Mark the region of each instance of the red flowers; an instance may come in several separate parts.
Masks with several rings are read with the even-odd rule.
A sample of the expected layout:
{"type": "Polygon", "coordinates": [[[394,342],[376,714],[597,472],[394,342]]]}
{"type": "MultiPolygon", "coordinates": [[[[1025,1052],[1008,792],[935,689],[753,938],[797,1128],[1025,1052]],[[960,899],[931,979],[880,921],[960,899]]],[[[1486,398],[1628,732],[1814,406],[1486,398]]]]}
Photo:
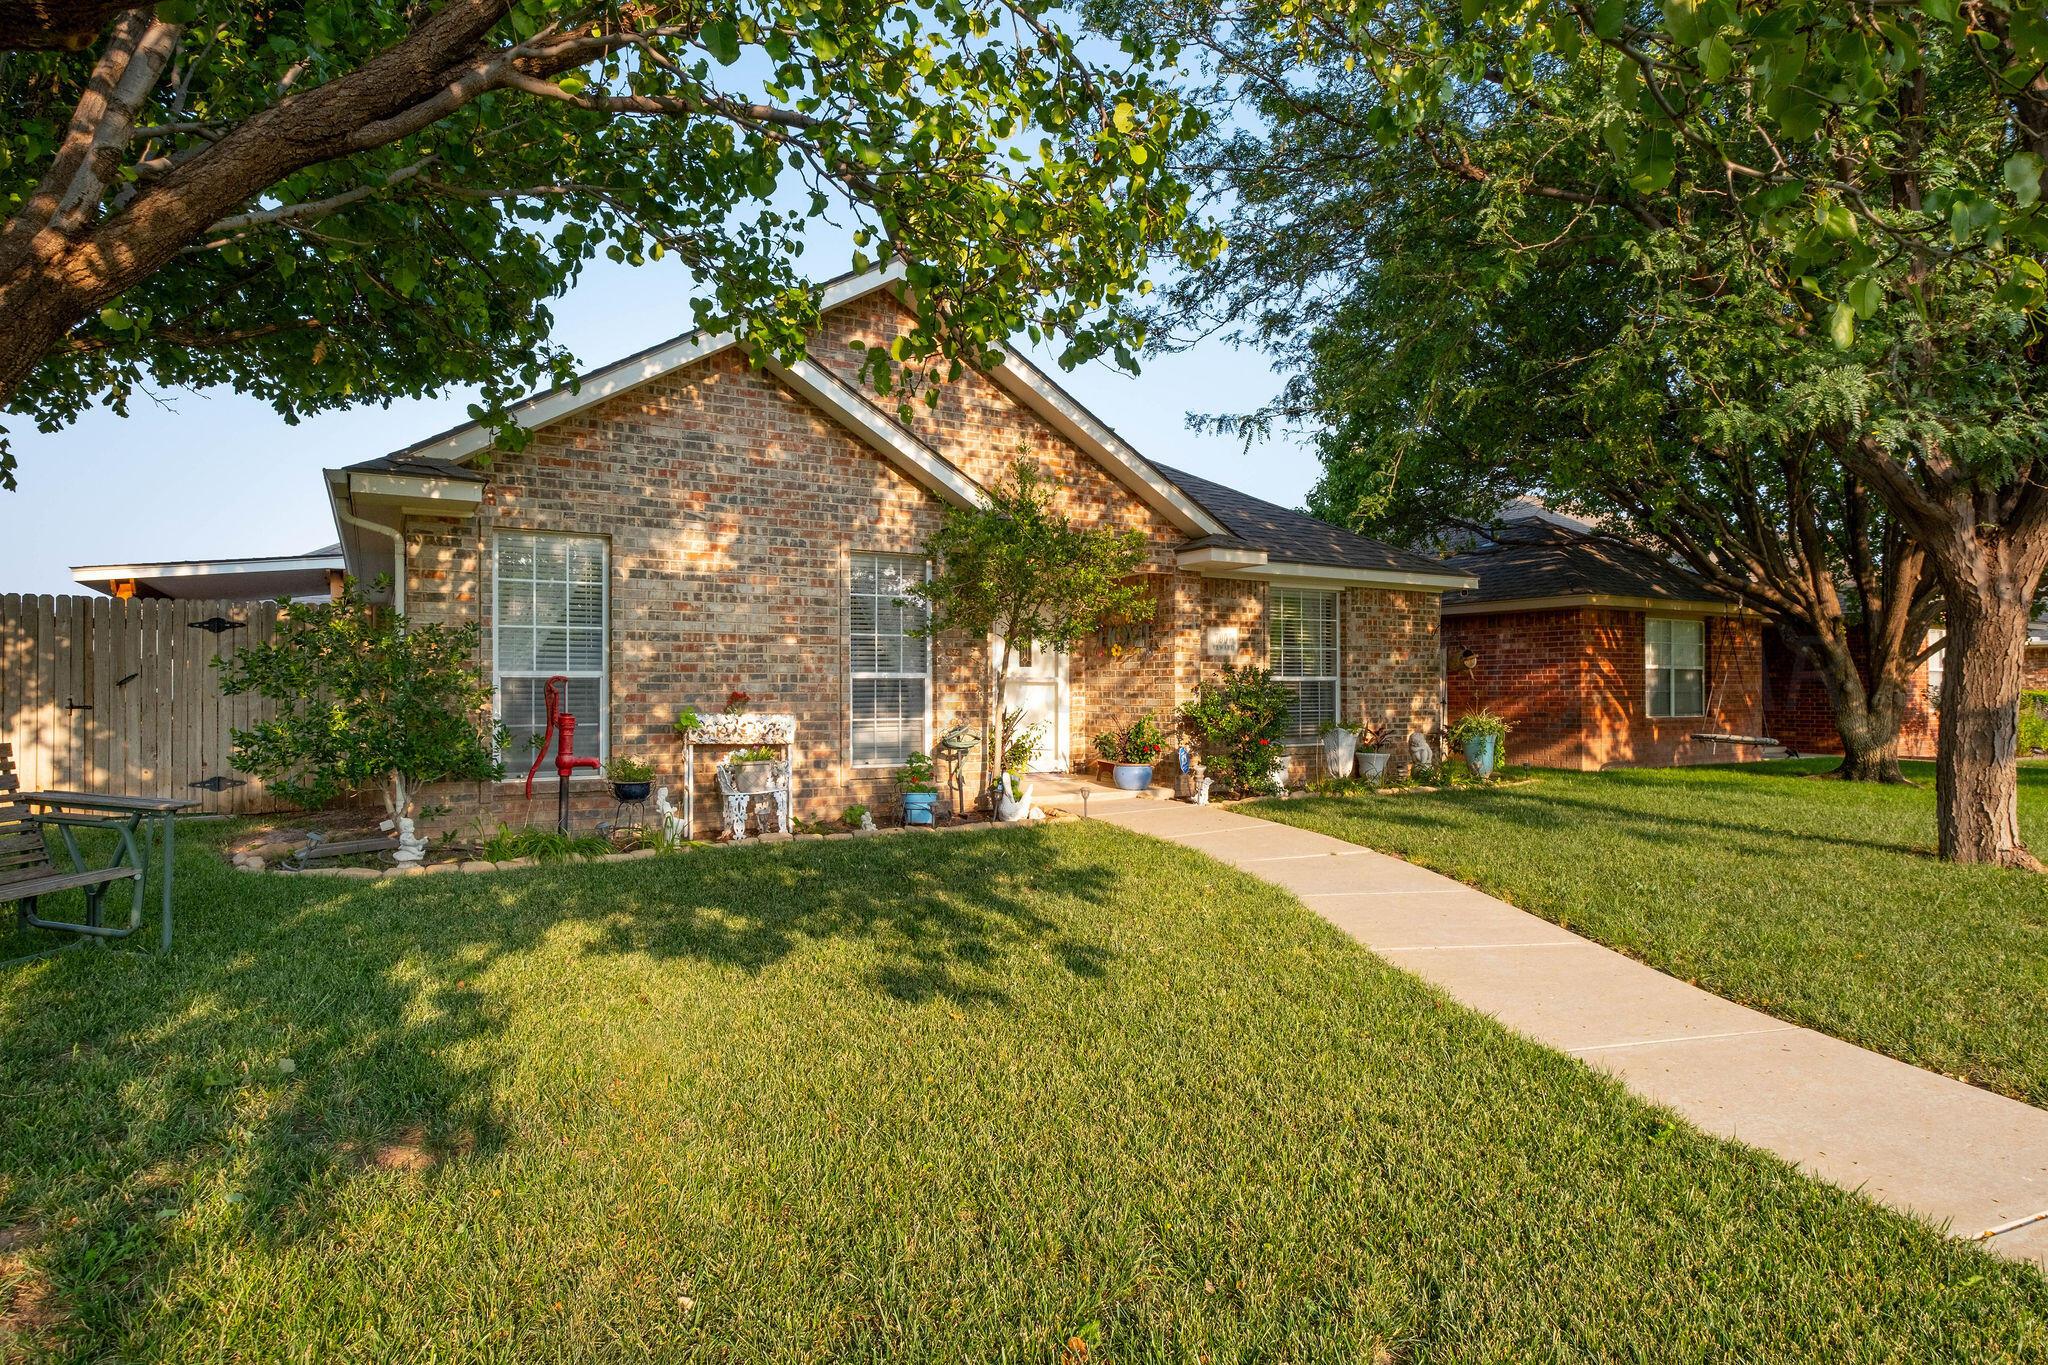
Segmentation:
{"type": "Polygon", "coordinates": [[[1266,737],[1260,737],[1258,740],[1258,744],[1262,747],[1268,746],[1271,744],[1271,740],[1266,737]]]}

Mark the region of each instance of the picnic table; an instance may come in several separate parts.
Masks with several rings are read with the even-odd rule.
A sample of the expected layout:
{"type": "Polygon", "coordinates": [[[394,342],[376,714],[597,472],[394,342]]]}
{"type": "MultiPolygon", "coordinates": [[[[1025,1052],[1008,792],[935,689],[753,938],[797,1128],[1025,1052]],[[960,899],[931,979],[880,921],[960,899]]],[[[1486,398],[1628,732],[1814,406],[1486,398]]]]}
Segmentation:
{"type": "MultiPolygon", "coordinates": [[[[200,804],[191,798],[126,796],[57,790],[19,792],[17,800],[46,812],[36,818],[42,824],[57,828],[77,874],[92,872],[73,832],[79,828],[108,828],[122,836],[106,868],[116,867],[124,858],[132,859],[139,878],[146,881],[155,846],[160,842],[161,904],[160,949],[168,953],[172,943],[175,833],[175,815],[200,804]]],[[[66,929],[103,938],[124,937],[139,925],[120,930],[93,923],[79,925],[37,920],[37,927],[66,929]]]]}

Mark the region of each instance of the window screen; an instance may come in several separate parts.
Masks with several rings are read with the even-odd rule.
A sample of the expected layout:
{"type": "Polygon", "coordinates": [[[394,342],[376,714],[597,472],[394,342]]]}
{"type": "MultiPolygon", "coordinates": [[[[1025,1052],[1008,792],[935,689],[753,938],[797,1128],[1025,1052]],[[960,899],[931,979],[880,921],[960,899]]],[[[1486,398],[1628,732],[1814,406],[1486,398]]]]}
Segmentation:
{"type": "Polygon", "coordinates": [[[1269,666],[1277,682],[1283,683],[1295,696],[1289,715],[1289,738],[1312,738],[1324,722],[1338,719],[1338,657],[1337,592],[1276,588],[1269,593],[1269,666]]]}
{"type": "Polygon", "coordinates": [[[926,563],[918,556],[862,553],[851,556],[851,762],[856,766],[896,766],[911,752],[926,749],[929,694],[929,641],[915,633],[927,620],[923,605],[905,596],[910,585],[923,580],[926,563]]]}
{"type": "Polygon", "coordinates": [[[493,647],[498,714],[509,732],[505,756],[509,769],[529,765],[546,724],[545,685],[549,676],[566,675],[562,706],[578,720],[577,748],[582,754],[602,756],[605,751],[608,648],[605,543],[599,538],[503,532],[496,538],[494,562],[493,647]]]}
{"type": "Polygon", "coordinates": [[[1653,617],[1646,619],[1646,689],[1648,714],[1656,718],[1704,715],[1704,621],[1653,617]]]}

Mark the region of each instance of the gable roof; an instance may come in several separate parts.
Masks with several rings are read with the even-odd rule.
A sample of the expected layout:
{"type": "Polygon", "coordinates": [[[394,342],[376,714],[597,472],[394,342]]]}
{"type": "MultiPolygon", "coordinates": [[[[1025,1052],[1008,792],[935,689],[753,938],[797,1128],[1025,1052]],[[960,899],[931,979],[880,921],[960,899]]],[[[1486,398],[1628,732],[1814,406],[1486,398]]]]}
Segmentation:
{"type": "Polygon", "coordinates": [[[1379,573],[1418,575],[1439,579],[1464,579],[1464,573],[1451,564],[1350,532],[1307,514],[1274,504],[1213,481],[1179,470],[1156,466],[1209,511],[1225,528],[1223,533],[1188,542],[1182,549],[1217,548],[1263,551],[1269,562],[1354,569],[1379,573]]]}
{"type": "Polygon", "coordinates": [[[1475,588],[1445,595],[1445,612],[1519,606],[1523,608],[1572,604],[1633,606],[1680,605],[1720,612],[1740,611],[1740,606],[1697,575],[1646,550],[1614,537],[1539,521],[1524,521],[1492,528],[1490,544],[1448,558],[1445,563],[1475,575],[1480,584],[1475,588]]]}

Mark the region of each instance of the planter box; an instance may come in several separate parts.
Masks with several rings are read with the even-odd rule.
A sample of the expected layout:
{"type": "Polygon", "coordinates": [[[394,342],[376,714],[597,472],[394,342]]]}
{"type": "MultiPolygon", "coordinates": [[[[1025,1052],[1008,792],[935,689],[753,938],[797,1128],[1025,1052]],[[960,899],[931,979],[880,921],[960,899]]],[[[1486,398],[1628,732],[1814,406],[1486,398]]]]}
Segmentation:
{"type": "Polygon", "coordinates": [[[732,779],[734,794],[758,795],[778,790],[783,785],[780,779],[780,764],[774,761],[757,761],[744,763],[734,763],[727,765],[732,779]]]}

